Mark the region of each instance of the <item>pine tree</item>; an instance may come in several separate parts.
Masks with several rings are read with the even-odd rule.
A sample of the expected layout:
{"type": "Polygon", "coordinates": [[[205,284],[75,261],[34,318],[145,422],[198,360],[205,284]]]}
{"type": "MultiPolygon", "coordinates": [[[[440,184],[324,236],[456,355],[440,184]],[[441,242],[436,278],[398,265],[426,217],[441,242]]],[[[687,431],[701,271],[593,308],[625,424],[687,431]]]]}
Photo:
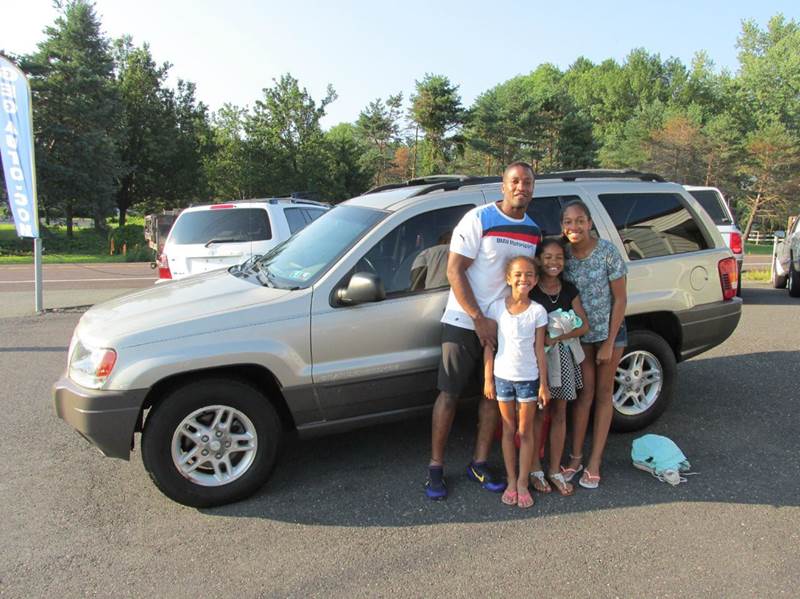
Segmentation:
{"type": "Polygon", "coordinates": [[[65,216],[68,236],[72,236],[73,218],[78,215],[91,216],[98,228],[104,227],[106,217],[113,212],[113,196],[119,161],[114,141],[114,136],[119,110],[119,102],[114,88],[113,67],[108,41],[102,32],[92,4],[84,0],[74,0],[61,5],[62,12],[53,25],[45,29],[46,39],[39,44],[36,53],[23,59],[23,68],[31,74],[39,196],[52,212],[65,216]]]}

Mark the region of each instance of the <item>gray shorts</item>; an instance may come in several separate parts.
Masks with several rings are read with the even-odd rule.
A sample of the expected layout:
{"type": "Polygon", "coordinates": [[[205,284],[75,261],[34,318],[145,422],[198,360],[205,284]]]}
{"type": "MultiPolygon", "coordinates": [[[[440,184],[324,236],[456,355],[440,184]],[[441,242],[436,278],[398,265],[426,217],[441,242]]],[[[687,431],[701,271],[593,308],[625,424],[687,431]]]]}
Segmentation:
{"type": "Polygon", "coordinates": [[[457,398],[479,392],[479,384],[482,378],[483,349],[475,331],[442,323],[442,355],[439,368],[437,386],[439,390],[457,398]]]}

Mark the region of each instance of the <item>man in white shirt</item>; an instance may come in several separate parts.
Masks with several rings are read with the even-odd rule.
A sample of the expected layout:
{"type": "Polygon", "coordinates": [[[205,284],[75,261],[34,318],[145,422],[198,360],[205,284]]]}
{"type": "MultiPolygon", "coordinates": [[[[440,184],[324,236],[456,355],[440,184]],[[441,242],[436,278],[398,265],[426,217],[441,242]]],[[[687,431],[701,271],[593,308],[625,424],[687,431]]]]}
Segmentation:
{"type": "MultiPolygon", "coordinates": [[[[486,317],[485,312],[492,302],[506,295],[505,268],[507,261],[518,255],[534,256],[542,231],[526,213],[532,198],[534,183],[533,168],[525,162],[514,162],[504,171],[502,187],[503,199],[499,202],[478,207],[469,211],[454,229],[449,251],[447,275],[451,288],[442,323],[442,357],[438,378],[439,395],[435,403],[432,418],[432,448],[428,477],[425,485],[426,495],[433,500],[447,499],[447,488],[443,477],[444,451],[456,410],[457,400],[468,392],[474,379],[482,370],[483,345],[496,346],[496,322],[486,317]]],[[[492,492],[503,492],[506,482],[494,479],[486,464],[498,418],[498,409],[495,402],[480,400],[478,430],[473,460],[467,467],[468,477],[492,492]]]]}

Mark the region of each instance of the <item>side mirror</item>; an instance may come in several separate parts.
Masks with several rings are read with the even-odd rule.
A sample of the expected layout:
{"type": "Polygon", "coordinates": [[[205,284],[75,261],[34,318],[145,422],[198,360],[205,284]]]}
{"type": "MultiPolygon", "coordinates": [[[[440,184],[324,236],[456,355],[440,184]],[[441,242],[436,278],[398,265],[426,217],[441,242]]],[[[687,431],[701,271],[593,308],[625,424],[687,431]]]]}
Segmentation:
{"type": "Polygon", "coordinates": [[[786,234],[783,230],[778,230],[773,233],[774,238],[777,239],[784,239],[786,234]]]}
{"type": "Polygon", "coordinates": [[[384,287],[380,277],[373,273],[363,272],[356,272],[351,277],[347,286],[336,291],[336,298],[339,304],[344,305],[354,305],[364,303],[381,301],[385,299],[386,295],[384,287]]]}

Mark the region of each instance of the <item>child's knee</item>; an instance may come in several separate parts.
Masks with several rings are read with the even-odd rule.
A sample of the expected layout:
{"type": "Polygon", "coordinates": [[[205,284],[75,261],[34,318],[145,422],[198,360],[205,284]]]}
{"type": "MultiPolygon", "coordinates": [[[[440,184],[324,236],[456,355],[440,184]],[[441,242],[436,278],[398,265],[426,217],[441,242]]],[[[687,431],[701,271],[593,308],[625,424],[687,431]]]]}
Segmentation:
{"type": "Polygon", "coordinates": [[[592,384],[586,384],[580,390],[576,401],[579,403],[590,403],[593,401],[595,393],[595,386],[592,384]]]}
{"type": "Polygon", "coordinates": [[[517,424],[515,420],[504,419],[503,418],[502,432],[503,436],[512,436],[512,437],[516,434],[517,430],[517,424]]]}
{"type": "Polygon", "coordinates": [[[559,425],[566,422],[566,401],[556,400],[550,411],[551,425],[559,425]]]}

